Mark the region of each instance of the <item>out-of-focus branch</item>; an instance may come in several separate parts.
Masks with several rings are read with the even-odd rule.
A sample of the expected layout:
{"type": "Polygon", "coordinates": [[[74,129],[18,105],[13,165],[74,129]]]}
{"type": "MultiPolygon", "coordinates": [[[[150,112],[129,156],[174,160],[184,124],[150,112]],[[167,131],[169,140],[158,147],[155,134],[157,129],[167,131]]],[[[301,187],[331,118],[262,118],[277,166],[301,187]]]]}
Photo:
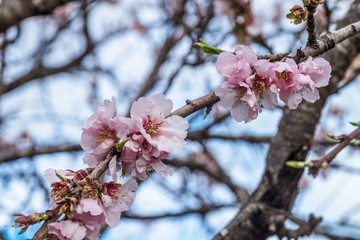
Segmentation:
{"type": "Polygon", "coordinates": [[[77,0],[41,0],[37,1],[21,0],[3,0],[0,5],[0,32],[4,32],[10,27],[19,24],[23,20],[27,18],[35,16],[40,15],[50,14],[54,9],[67,3],[72,2],[79,1],[77,0]]]}
{"type": "Polygon", "coordinates": [[[65,65],[61,66],[62,67],[54,68],[46,67],[41,64],[33,69],[25,75],[13,81],[6,85],[0,86],[0,95],[2,95],[15,89],[31,81],[36,79],[45,77],[68,71],[72,69],[81,63],[84,58],[92,51],[95,46],[96,45],[88,44],[87,48],[85,50],[82,54],[65,65]]]}
{"type": "Polygon", "coordinates": [[[279,237],[286,237],[289,239],[297,239],[300,237],[304,236],[308,236],[312,234],[317,226],[321,221],[323,219],[319,218],[316,218],[311,214],[308,221],[298,221],[295,223],[299,225],[299,228],[295,230],[289,230],[284,228],[279,235],[279,237]]]}
{"type": "MultiPolygon", "coordinates": [[[[145,95],[154,85],[157,82],[158,78],[159,71],[164,62],[168,59],[168,55],[171,50],[190,32],[190,29],[180,25],[176,25],[173,29],[171,34],[169,34],[166,40],[159,51],[154,65],[151,71],[145,81],[142,87],[135,98],[135,100],[145,95]],[[178,33],[182,31],[179,35],[178,33]]],[[[183,10],[187,0],[182,0],[178,10],[178,14],[175,14],[173,19],[175,23],[182,24],[178,23],[178,19],[182,19],[185,12],[183,10]]]]}
{"type": "MultiPolygon", "coordinates": [[[[332,234],[331,234],[327,231],[327,227],[320,226],[316,226],[316,227],[313,232],[318,235],[324,236],[331,240],[355,240],[359,238],[348,237],[345,237],[332,234]]],[[[289,220],[300,226],[304,226],[308,225],[308,222],[301,219],[292,215],[290,217],[289,215],[289,220]]]]}
{"type": "Polygon", "coordinates": [[[61,144],[59,145],[49,146],[35,147],[23,149],[17,149],[14,151],[10,151],[6,152],[4,151],[0,152],[0,163],[3,163],[15,160],[21,158],[30,158],[34,156],[44,154],[48,154],[64,152],[68,152],[79,151],[83,149],[77,144],[72,145],[70,144],[61,144]]]}
{"type": "Polygon", "coordinates": [[[216,139],[232,141],[243,141],[251,143],[260,143],[258,144],[266,143],[270,143],[272,137],[268,136],[260,136],[262,137],[246,135],[242,136],[235,136],[223,135],[211,134],[204,132],[200,130],[201,131],[195,131],[188,134],[187,138],[191,140],[206,139],[216,139]]]}
{"type": "Polygon", "coordinates": [[[132,215],[126,213],[122,214],[122,218],[134,219],[141,220],[153,220],[171,217],[177,217],[186,215],[191,214],[199,214],[203,215],[216,210],[227,207],[233,207],[236,205],[234,204],[226,204],[216,205],[210,204],[212,205],[207,204],[203,204],[202,206],[196,209],[188,209],[184,211],[177,213],[168,213],[150,216],[146,216],[132,215]]]}
{"type": "Polygon", "coordinates": [[[349,84],[354,81],[360,72],[360,53],[352,62],[352,63],[348,68],[346,72],[343,80],[338,84],[338,87],[335,91],[334,89],[334,93],[339,91],[344,88],[349,84]]]}
{"type": "MultiPolygon", "coordinates": [[[[59,153],[66,152],[82,151],[81,145],[77,144],[58,144],[60,145],[45,146],[33,147],[21,149],[17,149],[13,151],[2,151],[0,154],[0,164],[3,163],[13,161],[22,158],[30,158],[38,155],[59,153]]],[[[259,144],[269,144],[272,138],[271,136],[249,136],[251,135],[237,136],[221,135],[205,133],[201,130],[199,131],[195,131],[188,133],[187,139],[197,141],[200,139],[206,140],[207,139],[218,139],[228,141],[242,141],[250,143],[259,144]]],[[[320,140],[314,139],[312,146],[332,146],[338,144],[338,142],[327,140],[320,140]]],[[[360,147],[353,144],[354,143],[350,143],[350,146],[355,147],[360,147]]],[[[338,168],[336,164],[334,167],[338,168]]]]}
{"type": "Polygon", "coordinates": [[[249,195],[249,194],[246,190],[239,187],[235,185],[227,175],[226,174],[225,176],[223,171],[215,171],[210,169],[204,164],[197,162],[192,159],[187,160],[189,161],[185,161],[174,159],[163,159],[165,160],[161,160],[166,164],[171,165],[175,167],[186,167],[193,171],[198,170],[203,172],[217,181],[223,183],[229,187],[237,196],[240,202],[244,202],[248,199],[249,195]]]}
{"type": "Polygon", "coordinates": [[[310,167],[310,168],[308,173],[316,177],[319,171],[319,169],[325,165],[328,166],[339,152],[349,145],[349,144],[353,139],[358,138],[360,137],[360,125],[358,128],[348,135],[343,137],[341,141],[333,150],[317,159],[310,162],[314,166],[310,167]]]}

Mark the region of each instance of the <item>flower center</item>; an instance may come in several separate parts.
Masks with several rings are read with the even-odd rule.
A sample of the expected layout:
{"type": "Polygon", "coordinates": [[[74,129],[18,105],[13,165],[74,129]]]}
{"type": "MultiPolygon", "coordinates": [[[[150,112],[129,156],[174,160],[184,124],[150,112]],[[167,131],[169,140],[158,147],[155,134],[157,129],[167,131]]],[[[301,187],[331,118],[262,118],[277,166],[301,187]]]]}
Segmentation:
{"type": "Polygon", "coordinates": [[[112,139],[117,140],[116,134],[113,132],[115,131],[113,131],[108,128],[107,128],[103,131],[99,131],[95,137],[95,141],[99,143],[103,142],[108,139],[112,139]]]}
{"type": "Polygon", "coordinates": [[[147,134],[148,133],[150,136],[155,137],[156,137],[162,134],[161,129],[160,131],[159,127],[162,123],[163,122],[157,123],[153,121],[152,121],[149,117],[147,121],[143,126],[147,134]]]}
{"type": "Polygon", "coordinates": [[[235,103],[237,102],[241,102],[239,103],[244,102],[241,99],[247,91],[248,90],[244,87],[236,87],[232,89],[236,91],[235,102],[235,103]]]}
{"type": "Polygon", "coordinates": [[[257,90],[258,93],[260,98],[262,99],[264,94],[265,90],[269,88],[269,84],[267,84],[267,80],[269,80],[265,77],[262,77],[257,74],[256,73],[254,80],[253,90],[257,90]]]}
{"type": "Polygon", "coordinates": [[[286,70],[282,71],[284,72],[277,72],[276,70],[276,76],[281,79],[282,79],[286,82],[291,80],[290,72],[286,70]]]}

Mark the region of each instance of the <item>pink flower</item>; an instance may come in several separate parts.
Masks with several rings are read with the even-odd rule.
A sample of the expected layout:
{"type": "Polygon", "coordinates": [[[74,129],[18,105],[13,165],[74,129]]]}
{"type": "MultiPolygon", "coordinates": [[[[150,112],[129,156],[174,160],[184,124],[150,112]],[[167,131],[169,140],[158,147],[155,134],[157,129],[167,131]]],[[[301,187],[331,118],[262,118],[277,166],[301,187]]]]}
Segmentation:
{"type": "Polygon", "coordinates": [[[78,221],[71,220],[67,220],[65,221],[61,221],[48,224],[48,233],[56,235],[60,240],[81,240],[85,238],[85,237],[90,240],[98,240],[99,238],[99,228],[89,225],[80,225],[78,221]]]}
{"type": "Polygon", "coordinates": [[[187,121],[178,115],[167,117],[170,113],[173,106],[171,99],[166,99],[163,94],[156,94],[147,99],[148,98],[140,98],[132,104],[130,112],[131,118],[136,120],[135,124],[136,124],[141,134],[149,143],[160,151],[165,151],[169,152],[176,151],[180,151],[186,143],[184,140],[187,134],[186,130],[189,126],[187,121]]]}
{"type": "Polygon", "coordinates": [[[176,151],[180,151],[186,143],[184,140],[187,134],[188,122],[183,118],[179,116],[174,116],[166,117],[170,114],[172,107],[172,101],[166,98],[161,94],[157,94],[147,98],[141,98],[132,105],[130,112],[131,116],[131,120],[127,122],[130,132],[131,140],[127,142],[121,156],[123,168],[125,171],[126,175],[134,173],[141,179],[146,178],[146,173],[154,169],[162,176],[172,175],[172,170],[167,168],[160,160],[169,156],[169,152],[176,151]]]}
{"type": "Polygon", "coordinates": [[[314,83],[308,75],[305,75],[300,72],[297,65],[293,59],[286,59],[286,62],[278,62],[276,67],[274,68],[276,77],[276,84],[280,90],[279,95],[280,99],[286,103],[290,109],[296,109],[303,99],[312,102],[316,101],[319,97],[318,91],[314,87],[314,83]]]}
{"type": "Polygon", "coordinates": [[[235,54],[228,52],[224,52],[220,53],[217,60],[216,67],[217,71],[228,80],[234,83],[241,81],[245,81],[245,79],[253,73],[251,67],[257,62],[257,57],[250,47],[241,45],[235,49],[235,54]]]}
{"type": "Polygon", "coordinates": [[[88,119],[87,124],[83,129],[80,145],[86,151],[94,151],[91,153],[87,153],[84,158],[84,163],[87,164],[91,167],[95,167],[98,163],[104,159],[109,150],[113,147],[115,143],[118,143],[121,138],[126,137],[127,131],[127,125],[122,123],[122,117],[116,117],[115,97],[113,97],[110,102],[109,100],[104,100],[104,106],[99,106],[94,114],[88,119]]]}
{"type": "Polygon", "coordinates": [[[138,186],[137,182],[133,179],[131,178],[130,180],[123,185],[121,187],[117,197],[113,197],[109,195],[103,195],[101,199],[104,207],[105,215],[106,216],[105,221],[110,227],[114,227],[118,225],[121,216],[121,212],[123,212],[129,210],[129,205],[133,202],[135,195],[134,191],[136,190],[138,186]]]}
{"type": "Polygon", "coordinates": [[[298,66],[294,60],[289,58],[284,62],[279,62],[275,63],[276,65],[273,69],[276,76],[275,80],[276,82],[277,87],[281,90],[296,91],[302,89],[303,85],[309,83],[311,82],[309,82],[299,81],[298,70],[298,66]]]}
{"type": "Polygon", "coordinates": [[[275,74],[273,69],[276,65],[266,60],[260,60],[255,63],[254,68],[256,71],[256,73],[247,78],[246,81],[251,87],[252,90],[255,94],[259,102],[267,109],[274,109],[277,105],[277,94],[278,92],[277,87],[274,81],[275,74]]]}
{"type": "Polygon", "coordinates": [[[234,84],[229,81],[225,81],[225,82],[216,88],[214,92],[220,99],[219,104],[225,108],[230,110],[231,115],[235,120],[239,122],[243,121],[246,123],[256,118],[261,110],[259,106],[254,92],[251,90],[249,85],[243,82],[239,82],[238,84],[234,84]]]}
{"type": "Polygon", "coordinates": [[[243,58],[251,65],[249,66],[254,66],[255,64],[258,60],[257,56],[253,50],[248,46],[244,45],[239,45],[235,50],[235,55],[241,58],[243,58]]]}
{"type": "Polygon", "coordinates": [[[299,64],[299,70],[302,74],[310,76],[311,80],[314,82],[314,86],[317,88],[326,86],[329,84],[329,80],[331,76],[331,66],[328,61],[327,62],[324,58],[320,58],[312,59],[312,57],[309,57],[306,61],[299,64]]]}
{"type": "Polygon", "coordinates": [[[135,195],[134,191],[137,189],[138,185],[134,179],[130,179],[130,180],[120,187],[117,194],[112,194],[110,195],[106,194],[102,195],[101,199],[87,198],[82,198],[80,202],[76,207],[73,215],[73,219],[82,221],[85,224],[91,225],[97,227],[101,226],[105,222],[111,227],[118,225],[121,214],[121,212],[129,210],[129,206],[133,201],[135,195]]]}
{"type": "Polygon", "coordinates": [[[61,180],[56,174],[56,173],[63,177],[67,179],[73,179],[75,175],[74,175],[72,171],[70,170],[57,169],[57,170],[49,168],[44,171],[44,177],[48,182],[50,186],[54,183],[57,182],[61,181],[61,180]]]}
{"type": "Polygon", "coordinates": [[[73,215],[73,219],[82,221],[84,224],[88,224],[93,226],[100,227],[105,221],[105,215],[104,208],[100,200],[99,199],[91,198],[82,198],[78,204],[76,206],[73,215]]]}

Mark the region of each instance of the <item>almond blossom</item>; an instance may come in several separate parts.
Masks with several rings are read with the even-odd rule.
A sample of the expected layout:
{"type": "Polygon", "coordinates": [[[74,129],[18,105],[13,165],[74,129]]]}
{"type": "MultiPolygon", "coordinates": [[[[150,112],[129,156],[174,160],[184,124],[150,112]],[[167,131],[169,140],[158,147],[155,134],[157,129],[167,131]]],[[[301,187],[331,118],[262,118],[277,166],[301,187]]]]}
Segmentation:
{"type": "Polygon", "coordinates": [[[246,123],[252,120],[257,118],[259,112],[261,112],[261,109],[257,102],[257,100],[254,92],[251,90],[249,85],[243,82],[239,82],[238,84],[234,84],[229,81],[225,81],[225,82],[216,88],[214,92],[220,99],[219,104],[225,108],[230,110],[231,115],[235,120],[239,122],[243,121],[246,123]]]}
{"type": "Polygon", "coordinates": [[[318,58],[314,60],[310,57],[306,61],[297,65],[293,59],[287,59],[286,62],[279,62],[277,67],[274,68],[276,74],[277,80],[277,85],[280,90],[279,96],[281,100],[285,102],[288,105],[289,109],[296,109],[299,104],[304,99],[309,102],[313,103],[320,98],[317,88],[325,86],[329,83],[331,69],[330,65],[326,60],[322,58],[318,58]]]}
{"type": "Polygon", "coordinates": [[[80,202],[76,207],[73,215],[73,219],[82,221],[84,224],[88,224],[96,227],[98,226],[100,227],[103,223],[107,223],[110,227],[114,227],[118,225],[121,214],[121,212],[129,210],[129,205],[133,202],[135,195],[134,191],[137,189],[138,185],[134,179],[131,179],[123,185],[117,189],[118,194],[102,195],[101,199],[97,198],[82,198],[80,202]]]}
{"type": "Polygon", "coordinates": [[[299,64],[299,71],[303,74],[310,76],[311,80],[314,82],[314,86],[317,88],[326,86],[329,84],[329,80],[331,75],[331,66],[328,61],[327,61],[323,58],[316,58],[314,59],[310,56],[307,60],[299,64]]]}
{"type": "Polygon", "coordinates": [[[135,173],[141,179],[146,178],[146,173],[152,170],[157,171],[163,177],[174,174],[172,170],[166,167],[160,160],[169,156],[169,152],[180,151],[186,143],[184,140],[187,134],[188,122],[183,118],[176,115],[168,117],[173,106],[172,101],[168,99],[162,94],[157,94],[147,98],[140,98],[132,104],[130,112],[131,120],[127,121],[128,127],[130,130],[129,136],[132,138],[126,144],[121,157],[125,174],[128,175],[135,173]]]}
{"type": "Polygon", "coordinates": [[[216,65],[218,73],[225,77],[226,81],[215,89],[215,93],[220,99],[219,104],[230,110],[231,114],[237,122],[243,121],[246,123],[256,118],[261,110],[260,105],[267,109],[274,109],[277,105],[277,95],[291,109],[296,109],[303,99],[312,103],[320,98],[317,88],[328,85],[331,71],[331,66],[325,59],[321,58],[312,59],[310,56],[305,62],[298,64],[293,60],[289,58],[282,62],[277,62],[273,63],[268,60],[258,60],[256,54],[247,46],[241,45],[235,49],[235,53],[224,52],[220,53],[216,65]]]}
{"type": "MultiPolygon", "coordinates": [[[[63,240],[83,240],[86,236],[86,239],[93,240],[98,240],[99,238],[99,227],[95,227],[91,225],[86,224],[86,225],[81,224],[77,221],[73,220],[64,220],[58,222],[50,223],[48,226],[48,233],[51,234],[55,235],[57,237],[56,239],[63,240]]],[[[50,238],[47,239],[54,239],[55,238],[50,238]]]]}
{"type": "Polygon", "coordinates": [[[137,182],[132,178],[122,185],[114,182],[104,183],[100,184],[94,180],[87,177],[87,171],[81,170],[75,172],[68,170],[57,170],[49,169],[45,171],[46,178],[52,186],[50,208],[52,210],[59,206],[62,212],[66,213],[67,221],[62,221],[52,224],[50,228],[53,234],[57,235],[59,239],[82,239],[86,236],[90,239],[98,239],[98,233],[90,236],[87,230],[91,229],[91,234],[99,229],[102,224],[106,223],[111,227],[118,225],[121,214],[121,212],[129,210],[129,206],[133,202],[135,195],[134,191],[138,188],[137,182]],[[79,188],[81,192],[80,196],[69,192],[76,187],[79,188]],[[59,174],[59,172],[69,177],[68,179],[59,174]],[[55,173],[57,178],[57,182],[55,182],[55,173]],[[61,229],[66,226],[68,229],[61,229]]]}
{"type": "Polygon", "coordinates": [[[279,96],[281,100],[285,102],[289,109],[296,109],[301,102],[303,98],[309,101],[314,102],[318,97],[315,91],[315,95],[312,95],[314,89],[314,85],[312,81],[309,76],[299,73],[298,66],[293,59],[286,59],[286,62],[280,62],[276,63],[277,65],[274,69],[276,77],[276,83],[279,90],[279,96]]]}
{"type": "Polygon", "coordinates": [[[243,45],[241,45],[235,49],[235,54],[228,52],[223,52],[219,54],[218,59],[216,65],[216,71],[223,76],[228,80],[234,83],[241,81],[245,81],[245,79],[253,73],[252,67],[257,62],[257,57],[250,47],[243,45]]]}
{"type": "Polygon", "coordinates": [[[127,132],[127,125],[122,123],[121,118],[116,117],[116,101],[115,97],[112,97],[111,101],[107,100],[104,101],[104,106],[99,106],[96,111],[88,120],[86,125],[83,129],[80,145],[86,151],[92,151],[92,153],[87,153],[84,158],[84,163],[91,167],[95,167],[100,161],[104,160],[105,156],[114,145],[114,144],[119,142],[120,139],[126,136],[127,132]]]}
{"type": "Polygon", "coordinates": [[[264,108],[269,109],[269,110],[274,108],[278,105],[277,98],[277,94],[278,92],[277,87],[274,81],[274,73],[273,69],[275,65],[267,60],[259,60],[254,64],[254,68],[256,73],[250,76],[246,79],[246,83],[248,83],[252,90],[255,94],[258,100],[264,108]]]}

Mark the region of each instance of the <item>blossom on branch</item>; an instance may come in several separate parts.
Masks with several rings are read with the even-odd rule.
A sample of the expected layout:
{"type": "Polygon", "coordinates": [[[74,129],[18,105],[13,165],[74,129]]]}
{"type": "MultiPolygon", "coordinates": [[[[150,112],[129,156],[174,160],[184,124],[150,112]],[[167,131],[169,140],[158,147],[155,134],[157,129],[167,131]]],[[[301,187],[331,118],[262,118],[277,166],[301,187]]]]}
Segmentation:
{"type": "Polygon", "coordinates": [[[22,227],[21,234],[31,225],[50,218],[49,216],[57,218],[64,214],[64,219],[48,224],[48,240],[76,240],[85,239],[95,240],[99,239],[99,228],[105,223],[112,227],[118,225],[121,216],[121,212],[129,210],[129,206],[133,202],[138,185],[135,180],[131,179],[123,185],[117,183],[117,172],[122,168],[124,174],[128,176],[135,174],[140,179],[145,179],[150,171],[155,170],[163,177],[173,174],[173,170],[167,167],[161,160],[169,156],[171,151],[180,151],[186,143],[185,139],[189,125],[185,119],[179,116],[169,116],[173,106],[172,101],[160,93],[147,98],[141,98],[131,106],[131,118],[126,118],[122,116],[117,116],[114,97],[110,100],[105,100],[104,105],[97,108],[96,113],[89,118],[81,136],[81,147],[86,151],[90,152],[85,155],[84,162],[91,167],[77,171],[47,169],[44,173],[45,178],[51,186],[49,209],[46,213],[27,216],[19,214],[14,226],[22,227]],[[100,170],[103,166],[96,168],[99,162],[106,160],[107,156],[107,170],[115,181],[107,183],[100,183],[96,180],[106,169],[100,170]],[[98,177],[93,178],[92,172],[97,170],[98,177]]]}
{"type": "Polygon", "coordinates": [[[223,76],[228,80],[233,83],[237,83],[241,81],[243,82],[248,77],[253,73],[252,68],[257,61],[257,57],[250,47],[244,45],[240,45],[235,51],[235,54],[228,52],[223,52],[219,54],[218,59],[216,65],[216,71],[223,76]]]}
{"type": "MultiPolygon", "coordinates": [[[[134,179],[131,179],[122,185],[114,182],[104,183],[101,184],[90,178],[79,179],[75,177],[71,179],[64,178],[59,174],[56,175],[60,181],[50,184],[53,188],[51,192],[52,203],[53,205],[51,209],[54,209],[60,205],[60,213],[65,212],[66,216],[65,220],[49,224],[49,233],[56,235],[60,239],[82,239],[86,237],[90,239],[99,239],[99,229],[102,224],[107,223],[110,227],[114,227],[118,225],[121,214],[121,212],[129,210],[129,206],[133,202],[135,195],[134,191],[137,189],[138,185],[134,179]],[[70,190],[74,190],[78,186],[80,193],[70,193],[70,190]]],[[[52,180],[52,176],[54,171],[53,169],[46,170],[47,179],[52,180]]],[[[58,170],[60,173],[65,171],[58,170]]],[[[80,170],[75,173],[83,172],[80,170]]]]}
{"type": "Polygon", "coordinates": [[[292,59],[286,59],[285,62],[277,62],[273,63],[267,60],[258,60],[254,52],[248,47],[240,45],[234,53],[224,52],[220,53],[216,65],[216,69],[221,75],[225,77],[226,81],[216,88],[214,92],[220,99],[219,104],[230,110],[231,114],[235,120],[239,122],[243,121],[246,123],[256,118],[261,110],[260,105],[269,110],[276,107],[278,96],[291,109],[296,109],[303,99],[312,103],[319,99],[320,96],[317,88],[326,86],[329,82],[331,70],[331,66],[325,59],[321,58],[312,59],[310,56],[305,62],[298,64],[292,59]]]}
{"type": "Polygon", "coordinates": [[[121,169],[126,176],[136,175],[141,180],[145,179],[150,171],[155,170],[163,177],[173,174],[173,170],[167,167],[161,161],[161,159],[167,158],[172,151],[180,151],[186,143],[184,140],[187,134],[188,122],[183,118],[177,115],[168,117],[171,111],[173,104],[171,100],[166,98],[163,94],[157,94],[147,98],[141,98],[134,102],[130,111],[131,118],[126,118],[120,115],[116,116],[115,97],[111,101],[106,100],[104,106],[100,106],[94,115],[89,118],[87,124],[83,129],[81,145],[85,151],[94,151],[86,154],[84,158],[84,163],[88,164],[90,167],[94,167],[103,160],[112,147],[116,146],[120,156],[113,156],[109,164],[108,174],[112,176],[113,180],[117,181],[117,172],[121,169]]]}
{"type": "Polygon", "coordinates": [[[98,240],[99,238],[99,228],[89,225],[84,225],[78,221],[72,220],[65,220],[63,221],[56,222],[48,224],[48,233],[51,234],[48,238],[50,240],[58,240],[56,239],[63,240],[83,240],[86,236],[86,239],[93,240],[98,240]]]}
{"type": "Polygon", "coordinates": [[[140,98],[133,103],[130,111],[131,119],[127,121],[128,126],[130,130],[130,140],[126,143],[121,156],[122,165],[126,175],[136,174],[141,179],[146,178],[149,171],[154,170],[158,172],[163,177],[174,174],[172,169],[166,167],[160,160],[168,157],[170,152],[176,151],[180,151],[186,143],[184,140],[187,134],[188,122],[183,118],[176,115],[168,117],[173,106],[172,101],[168,99],[162,94],[157,94],[147,98],[140,98]]]}
{"type": "Polygon", "coordinates": [[[87,153],[84,158],[84,163],[91,167],[95,167],[100,161],[102,161],[113,146],[120,141],[120,139],[126,136],[127,125],[122,123],[121,118],[116,117],[116,100],[114,96],[111,101],[107,100],[104,101],[104,106],[99,106],[96,111],[96,113],[89,117],[86,125],[83,129],[80,145],[86,151],[92,151],[92,153],[87,153]]]}
{"type": "Polygon", "coordinates": [[[225,82],[216,88],[214,92],[220,99],[219,104],[225,108],[230,110],[231,115],[235,120],[239,122],[243,121],[246,123],[252,120],[257,118],[258,114],[261,110],[260,106],[258,105],[255,93],[251,90],[249,85],[243,82],[239,82],[238,84],[234,84],[229,81],[225,81],[225,82]]]}
{"type": "Polygon", "coordinates": [[[269,110],[275,108],[278,104],[277,99],[277,95],[278,91],[274,79],[273,69],[275,66],[267,60],[259,60],[254,64],[254,68],[255,72],[254,74],[247,78],[246,82],[251,88],[255,95],[257,99],[261,104],[265,108],[269,110]]]}

